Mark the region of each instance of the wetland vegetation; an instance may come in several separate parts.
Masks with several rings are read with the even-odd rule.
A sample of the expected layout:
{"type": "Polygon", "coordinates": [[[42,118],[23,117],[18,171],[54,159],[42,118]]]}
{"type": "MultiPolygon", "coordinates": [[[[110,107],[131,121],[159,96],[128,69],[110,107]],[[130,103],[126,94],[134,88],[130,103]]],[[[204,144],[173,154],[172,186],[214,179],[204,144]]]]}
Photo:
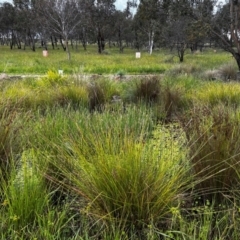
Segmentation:
{"type": "Polygon", "coordinates": [[[193,54],[189,53],[185,55],[185,62],[180,64],[171,53],[164,50],[155,51],[151,56],[143,52],[140,59],[136,59],[134,50],[126,50],[120,55],[115,48],[108,49],[107,54],[97,55],[89,45],[88,51],[72,51],[72,61],[67,61],[65,53],[57,50],[49,51],[48,57],[44,58],[41,51],[31,52],[21,50],[1,48],[0,72],[4,72],[8,75],[29,75],[21,79],[3,79],[0,83],[0,202],[0,239],[113,239],[117,240],[138,239],[239,239],[240,217],[240,195],[239,191],[240,173],[239,159],[240,103],[240,84],[235,80],[237,67],[230,54],[220,51],[207,50],[193,54]],[[64,69],[64,75],[58,75],[58,69],[64,69]],[[133,75],[129,82],[126,75],[133,75]],[[36,78],[30,74],[37,74],[36,78]]]}

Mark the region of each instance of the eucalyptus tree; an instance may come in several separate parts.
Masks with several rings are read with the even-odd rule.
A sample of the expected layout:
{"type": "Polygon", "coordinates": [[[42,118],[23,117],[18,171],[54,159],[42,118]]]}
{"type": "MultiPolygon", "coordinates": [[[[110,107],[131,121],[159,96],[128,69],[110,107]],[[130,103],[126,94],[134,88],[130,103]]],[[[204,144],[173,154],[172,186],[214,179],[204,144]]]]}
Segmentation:
{"type": "Polygon", "coordinates": [[[81,6],[81,8],[79,8],[80,12],[80,16],[79,16],[81,20],[81,24],[78,25],[76,30],[75,37],[76,35],[76,40],[81,40],[82,45],[85,51],[87,50],[88,36],[90,32],[90,29],[89,24],[91,15],[89,11],[88,4],[89,3],[85,0],[79,0],[79,6],[81,6]]]}
{"type": "Polygon", "coordinates": [[[88,24],[89,28],[90,28],[95,36],[95,38],[97,42],[98,49],[98,53],[102,53],[105,48],[105,37],[108,32],[109,32],[110,26],[112,26],[113,21],[113,17],[115,10],[115,5],[114,5],[116,0],[85,0],[86,11],[89,13],[89,20],[88,24]]]}
{"type": "Polygon", "coordinates": [[[39,17],[39,19],[43,19],[46,28],[52,33],[60,37],[61,44],[66,51],[68,56],[68,59],[71,60],[71,55],[69,47],[69,41],[71,36],[81,21],[80,16],[80,9],[81,7],[78,0],[42,0],[36,2],[36,7],[39,17]]]}
{"type": "Polygon", "coordinates": [[[116,11],[114,15],[114,33],[117,37],[117,41],[119,48],[120,53],[122,53],[124,48],[125,47],[123,42],[125,41],[125,45],[129,44],[128,43],[128,42],[133,41],[134,35],[132,34],[133,14],[132,9],[137,7],[136,1],[132,1],[128,0],[126,4],[126,8],[122,11],[116,11]]]}
{"type": "Polygon", "coordinates": [[[193,13],[192,19],[200,26],[199,30],[208,35],[215,40],[219,47],[230,53],[231,53],[237,64],[239,71],[240,71],[240,0],[228,0],[223,3],[216,0],[191,0],[192,3],[191,8],[193,9],[192,13],[193,13]],[[214,14],[214,9],[218,9],[214,14]]]}
{"type": "Polygon", "coordinates": [[[154,37],[157,30],[161,25],[162,17],[164,16],[164,12],[161,7],[162,1],[158,0],[140,0],[135,17],[135,21],[140,30],[146,34],[147,34],[148,40],[148,50],[151,55],[152,53],[154,42],[154,37]]]}
{"type": "Polygon", "coordinates": [[[192,51],[197,50],[198,46],[202,47],[204,45],[204,41],[207,37],[209,30],[207,26],[211,24],[213,16],[214,4],[215,1],[211,0],[179,0],[177,1],[164,1],[167,5],[167,19],[162,36],[165,40],[165,42],[171,49],[176,48],[177,52],[180,62],[184,61],[184,55],[187,48],[190,48],[192,51]]]}
{"type": "Polygon", "coordinates": [[[194,51],[198,49],[199,46],[201,51],[201,49],[206,41],[210,41],[208,40],[212,38],[209,35],[209,27],[207,26],[211,26],[214,16],[216,7],[218,0],[192,0],[192,12],[193,14],[190,28],[189,29],[189,37],[190,47],[192,51],[194,51]]]}
{"type": "Polygon", "coordinates": [[[229,0],[226,4],[219,6],[219,8],[211,24],[208,25],[209,31],[214,37],[215,35],[215,39],[220,47],[226,51],[231,53],[237,64],[239,70],[240,72],[240,1],[236,0],[229,0]]]}
{"type": "Polygon", "coordinates": [[[124,35],[125,31],[128,27],[128,17],[125,12],[121,11],[116,11],[114,15],[114,33],[116,36],[117,41],[119,48],[120,53],[122,53],[124,48],[124,46],[123,41],[126,36],[124,35]]]}
{"type": "Polygon", "coordinates": [[[191,23],[192,19],[193,10],[191,6],[192,2],[193,1],[185,0],[182,0],[178,1],[172,1],[168,6],[168,16],[167,23],[164,28],[163,35],[164,39],[165,37],[165,42],[169,45],[171,49],[175,49],[177,50],[177,54],[180,62],[183,62],[185,52],[189,44],[189,40],[188,35],[189,31],[189,27],[191,23]]]}
{"type": "Polygon", "coordinates": [[[2,44],[6,43],[8,44],[10,40],[10,45],[11,49],[13,47],[13,43],[11,39],[14,39],[10,36],[14,36],[14,30],[16,22],[16,16],[14,7],[11,3],[7,2],[4,2],[4,3],[0,5],[0,28],[1,38],[2,44]]]}
{"type": "Polygon", "coordinates": [[[16,16],[15,15],[17,23],[15,29],[18,33],[21,39],[19,40],[24,43],[24,47],[25,49],[25,45],[29,45],[34,52],[36,49],[36,47],[35,43],[37,39],[38,34],[36,26],[37,24],[35,14],[34,5],[35,1],[33,0],[13,0],[16,16]]]}

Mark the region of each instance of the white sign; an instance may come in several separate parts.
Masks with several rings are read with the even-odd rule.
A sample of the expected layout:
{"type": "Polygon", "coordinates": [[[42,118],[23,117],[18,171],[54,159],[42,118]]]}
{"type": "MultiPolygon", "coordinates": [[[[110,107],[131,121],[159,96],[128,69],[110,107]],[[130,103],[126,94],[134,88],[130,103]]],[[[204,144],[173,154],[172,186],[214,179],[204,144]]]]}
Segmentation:
{"type": "Polygon", "coordinates": [[[58,74],[61,75],[63,75],[63,70],[58,70],[58,74]]]}
{"type": "Polygon", "coordinates": [[[48,51],[47,50],[43,50],[43,56],[46,57],[48,56],[48,51]]]}
{"type": "Polygon", "coordinates": [[[141,58],[141,53],[140,52],[136,52],[136,58],[141,58]]]}

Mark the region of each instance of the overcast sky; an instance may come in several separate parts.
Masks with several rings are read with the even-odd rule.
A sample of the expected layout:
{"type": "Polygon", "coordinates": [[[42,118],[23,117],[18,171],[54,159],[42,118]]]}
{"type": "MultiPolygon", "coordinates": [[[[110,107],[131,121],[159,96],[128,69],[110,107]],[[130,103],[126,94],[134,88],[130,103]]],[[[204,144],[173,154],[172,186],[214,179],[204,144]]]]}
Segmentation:
{"type": "Polygon", "coordinates": [[[116,0],[115,6],[117,7],[115,8],[122,10],[126,8],[126,6],[127,0],[116,0]]]}

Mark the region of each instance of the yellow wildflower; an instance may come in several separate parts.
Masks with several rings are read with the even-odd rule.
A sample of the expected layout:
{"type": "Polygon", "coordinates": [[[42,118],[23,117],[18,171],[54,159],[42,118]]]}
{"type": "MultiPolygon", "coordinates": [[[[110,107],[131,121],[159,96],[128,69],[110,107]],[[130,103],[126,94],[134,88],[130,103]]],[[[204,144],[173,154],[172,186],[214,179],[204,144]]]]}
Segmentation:
{"type": "Polygon", "coordinates": [[[7,202],[9,201],[5,199],[1,205],[3,206],[7,206],[9,202],[7,202]]]}

